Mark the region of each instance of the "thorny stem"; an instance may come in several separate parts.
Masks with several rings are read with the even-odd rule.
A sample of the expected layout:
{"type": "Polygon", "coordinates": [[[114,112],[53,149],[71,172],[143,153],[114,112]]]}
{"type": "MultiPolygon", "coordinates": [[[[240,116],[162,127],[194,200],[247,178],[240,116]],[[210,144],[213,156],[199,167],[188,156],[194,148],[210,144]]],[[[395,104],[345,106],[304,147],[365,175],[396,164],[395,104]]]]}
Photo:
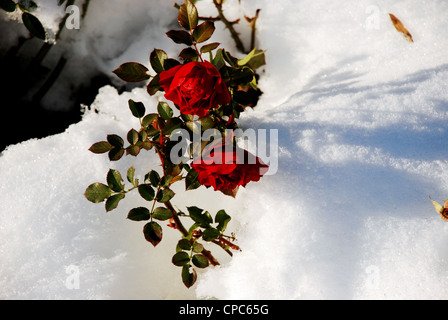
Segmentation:
{"type": "Polygon", "coordinates": [[[235,24],[231,22],[224,16],[222,8],[222,1],[214,0],[213,1],[213,2],[218,12],[219,17],[231,34],[231,36],[235,42],[237,49],[241,52],[246,53],[244,46],[238,34],[232,25],[235,24]]]}

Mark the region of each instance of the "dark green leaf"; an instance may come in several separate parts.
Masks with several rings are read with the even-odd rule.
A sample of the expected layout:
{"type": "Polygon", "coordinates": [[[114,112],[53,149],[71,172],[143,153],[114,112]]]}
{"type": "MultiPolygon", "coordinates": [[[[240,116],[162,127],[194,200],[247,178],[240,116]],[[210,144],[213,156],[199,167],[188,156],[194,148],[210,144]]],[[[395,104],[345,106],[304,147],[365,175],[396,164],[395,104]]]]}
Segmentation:
{"type": "Polygon", "coordinates": [[[220,234],[220,233],[217,229],[213,228],[208,228],[203,232],[203,236],[202,236],[205,241],[212,241],[218,238],[220,234]]]}
{"type": "Polygon", "coordinates": [[[165,188],[167,189],[159,190],[159,192],[157,194],[156,198],[158,202],[165,203],[172,199],[173,198],[175,194],[171,189],[165,188]]]}
{"type": "Polygon", "coordinates": [[[169,219],[173,216],[171,211],[169,209],[161,207],[159,207],[155,209],[153,213],[153,218],[159,220],[164,221],[169,219]]]}
{"type": "Polygon", "coordinates": [[[179,24],[184,28],[189,31],[193,29],[197,26],[198,20],[198,12],[195,6],[191,1],[187,0],[185,0],[184,4],[181,5],[179,10],[178,19],[179,24]]]}
{"type": "Polygon", "coordinates": [[[22,20],[25,26],[32,35],[42,40],[46,40],[46,32],[44,28],[38,18],[37,18],[33,15],[25,11],[22,15],[22,20]]]}
{"type": "Polygon", "coordinates": [[[147,68],[143,65],[139,63],[133,62],[129,62],[121,65],[120,67],[113,71],[119,78],[127,82],[140,82],[148,79],[151,77],[146,73],[148,72],[148,68],[147,68]]]}
{"type": "Polygon", "coordinates": [[[122,148],[124,144],[124,141],[120,136],[113,134],[107,136],[107,141],[113,146],[118,148],[122,148]]]}
{"type": "Polygon", "coordinates": [[[151,183],[152,186],[157,187],[158,187],[160,180],[160,176],[157,171],[151,170],[149,174],[149,179],[151,183]]]}
{"type": "Polygon", "coordinates": [[[168,70],[176,66],[180,65],[180,62],[178,60],[170,58],[169,58],[164,61],[164,69],[167,70],[168,70]]]}
{"type": "Polygon", "coordinates": [[[128,133],[127,135],[127,139],[128,141],[131,145],[135,145],[139,140],[139,134],[135,129],[131,129],[128,133]]]}
{"type": "Polygon", "coordinates": [[[87,188],[84,195],[90,201],[94,203],[99,203],[103,201],[111,195],[111,190],[107,185],[100,183],[94,183],[87,187],[87,188]]]}
{"type": "Polygon", "coordinates": [[[173,116],[173,111],[170,107],[166,102],[159,102],[158,105],[157,109],[159,114],[164,120],[168,120],[169,119],[173,116]]]}
{"type": "Polygon", "coordinates": [[[89,149],[92,153],[99,154],[105,153],[111,150],[113,147],[109,142],[105,141],[101,141],[101,142],[94,143],[89,149]]]}
{"type": "Polygon", "coordinates": [[[129,154],[133,156],[137,156],[139,153],[141,149],[141,147],[139,146],[134,145],[130,145],[130,146],[126,148],[126,152],[128,152],[125,154],[129,154]]]}
{"type": "Polygon", "coordinates": [[[187,265],[190,261],[190,257],[189,254],[183,251],[179,251],[181,252],[177,252],[172,258],[172,263],[177,266],[183,266],[187,265]]]}
{"type": "Polygon", "coordinates": [[[177,247],[180,248],[182,250],[191,250],[191,248],[190,241],[186,239],[182,239],[178,241],[177,247]]]}
{"type": "Polygon", "coordinates": [[[210,62],[219,70],[225,65],[225,61],[223,55],[223,49],[219,49],[216,54],[212,61],[210,62]]]}
{"type": "Polygon", "coordinates": [[[227,225],[231,219],[231,217],[224,211],[226,210],[219,210],[215,217],[215,223],[218,223],[217,230],[221,231],[219,232],[224,232],[227,226],[227,225]]]}
{"type": "Polygon", "coordinates": [[[138,191],[142,198],[143,198],[148,201],[153,201],[155,194],[155,192],[151,185],[147,184],[142,184],[138,186],[138,191]]]}
{"type": "Polygon", "coordinates": [[[119,148],[113,147],[115,148],[111,149],[108,155],[110,160],[113,161],[117,161],[122,157],[124,153],[124,149],[123,148],[119,148]]]}
{"type": "Polygon", "coordinates": [[[159,75],[156,75],[149,83],[147,87],[147,92],[152,96],[160,90],[161,88],[159,84],[159,75]]]}
{"type": "Polygon", "coordinates": [[[118,205],[121,200],[125,198],[125,195],[121,193],[113,195],[106,200],[105,207],[107,212],[114,210],[118,205]]]}
{"type": "Polygon", "coordinates": [[[195,206],[191,206],[193,207],[186,207],[189,212],[190,216],[195,222],[199,223],[202,227],[207,228],[210,226],[208,225],[214,221],[208,212],[203,213],[202,214],[203,210],[195,206]]]}
{"type": "Polygon", "coordinates": [[[179,55],[180,58],[185,61],[197,61],[198,57],[199,57],[197,51],[190,47],[189,47],[182,50],[179,55]]]}
{"type": "Polygon", "coordinates": [[[120,192],[124,190],[124,184],[121,183],[123,180],[120,173],[116,170],[114,169],[110,169],[107,175],[107,182],[111,190],[115,191],[116,192],[120,192]]]}
{"type": "Polygon", "coordinates": [[[220,44],[221,43],[215,42],[213,43],[212,43],[202,46],[200,50],[202,54],[203,53],[206,53],[211,51],[217,48],[220,44]]]}
{"type": "Polygon", "coordinates": [[[147,208],[143,207],[139,207],[137,208],[131,209],[128,214],[127,219],[129,219],[133,221],[145,221],[150,219],[150,212],[147,208]]]}
{"type": "Polygon", "coordinates": [[[158,245],[162,239],[163,234],[162,229],[162,227],[156,222],[153,221],[148,223],[144,226],[143,232],[146,240],[151,243],[154,247],[158,245]]]}
{"type": "Polygon", "coordinates": [[[163,66],[164,66],[164,62],[168,57],[165,51],[159,49],[155,49],[151,52],[150,57],[150,63],[154,71],[159,74],[161,72],[165,70],[163,66]]]}
{"type": "Polygon", "coordinates": [[[145,114],[145,107],[143,103],[141,102],[136,102],[131,99],[128,100],[129,107],[134,117],[138,118],[142,118],[145,114]]]}
{"type": "Polygon", "coordinates": [[[34,1],[30,0],[19,0],[18,4],[21,10],[24,11],[33,11],[38,8],[38,6],[34,1]]]}
{"type": "Polygon", "coordinates": [[[0,0],[0,8],[8,12],[14,12],[16,8],[16,3],[14,1],[10,0],[0,0]]]}
{"type": "Polygon", "coordinates": [[[207,41],[213,34],[215,30],[214,22],[210,21],[205,21],[196,27],[193,32],[193,39],[194,39],[196,43],[201,43],[207,41]]]}
{"type": "Polygon", "coordinates": [[[205,268],[209,266],[209,261],[206,256],[205,256],[202,254],[197,254],[192,257],[192,261],[195,266],[199,268],[205,268]]]}
{"type": "Polygon", "coordinates": [[[188,46],[191,46],[193,43],[190,33],[184,30],[171,30],[167,32],[166,35],[176,43],[179,44],[184,44],[188,46]]]}
{"type": "Polygon", "coordinates": [[[182,267],[182,280],[185,286],[188,288],[192,287],[195,283],[197,279],[197,274],[194,268],[193,267],[191,273],[190,270],[190,265],[188,264],[182,267]]]}
{"type": "Polygon", "coordinates": [[[186,190],[192,190],[196,189],[201,186],[200,182],[198,181],[198,177],[199,173],[194,170],[190,170],[187,175],[185,181],[186,186],[186,190]]]}

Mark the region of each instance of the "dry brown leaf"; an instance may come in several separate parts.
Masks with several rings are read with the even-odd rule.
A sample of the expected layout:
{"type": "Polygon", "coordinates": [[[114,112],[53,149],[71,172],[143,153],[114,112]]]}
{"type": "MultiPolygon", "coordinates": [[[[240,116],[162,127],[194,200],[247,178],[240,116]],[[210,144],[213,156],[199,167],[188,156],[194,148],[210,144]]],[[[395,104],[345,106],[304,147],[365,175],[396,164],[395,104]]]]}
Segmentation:
{"type": "Polygon", "coordinates": [[[403,24],[397,17],[392,14],[389,14],[390,17],[393,24],[397,31],[402,33],[407,40],[411,42],[414,42],[411,34],[410,33],[403,24]]]}

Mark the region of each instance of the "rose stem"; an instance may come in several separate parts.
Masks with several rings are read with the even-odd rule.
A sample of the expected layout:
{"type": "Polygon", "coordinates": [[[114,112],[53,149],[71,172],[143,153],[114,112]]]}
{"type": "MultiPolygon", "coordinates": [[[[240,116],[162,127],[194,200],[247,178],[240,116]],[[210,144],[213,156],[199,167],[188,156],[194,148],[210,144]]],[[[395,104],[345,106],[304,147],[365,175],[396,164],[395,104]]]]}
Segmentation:
{"type": "Polygon", "coordinates": [[[231,36],[235,42],[237,48],[240,52],[247,53],[244,48],[244,46],[236,31],[233,26],[234,23],[231,22],[224,16],[222,8],[222,1],[213,0],[213,2],[216,8],[217,8],[218,14],[222,22],[223,22],[227,29],[229,29],[231,36]]]}

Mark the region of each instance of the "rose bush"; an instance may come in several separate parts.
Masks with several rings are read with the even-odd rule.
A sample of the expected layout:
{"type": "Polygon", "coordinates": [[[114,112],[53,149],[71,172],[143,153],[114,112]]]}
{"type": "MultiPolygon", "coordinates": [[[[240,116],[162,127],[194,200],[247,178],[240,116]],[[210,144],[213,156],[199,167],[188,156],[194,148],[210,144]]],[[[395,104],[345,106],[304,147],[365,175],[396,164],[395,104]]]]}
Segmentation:
{"type": "MultiPolygon", "coordinates": [[[[164,95],[179,112],[175,112],[169,103],[160,100],[149,114],[143,102],[128,100],[129,108],[133,116],[138,119],[138,127],[130,129],[125,139],[115,134],[108,134],[107,139],[93,144],[88,150],[98,154],[108,153],[110,161],[119,161],[124,155],[137,156],[152,149],[160,159],[160,167],[147,170],[145,175],[137,178],[135,168],[131,165],[126,174],[126,181],[118,170],[111,168],[107,174],[105,183],[97,182],[88,186],[84,194],[87,199],[94,203],[105,202],[105,210],[109,212],[116,209],[129,192],[136,190],[146,202],[128,211],[127,219],[144,223],[143,232],[144,238],[155,247],[162,241],[165,233],[160,221],[166,221],[168,227],[178,230],[181,234],[172,259],[173,264],[182,268],[181,277],[185,286],[190,287],[196,282],[197,274],[195,268],[204,268],[220,264],[203,244],[213,243],[232,255],[232,250],[239,250],[233,231],[229,236],[226,230],[231,218],[224,210],[220,210],[213,216],[206,210],[193,206],[187,206],[184,211],[171,203],[176,195],[172,187],[174,183],[185,182],[185,192],[205,186],[235,197],[239,186],[245,187],[250,181],[258,181],[268,171],[268,166],[255,156],[243,149],[235,147],[237,143],[234,131],[238,129],[237,119],[249,107],[255,107],[262,92],[258,87],[258,75],[255,70],[265,64],[264,51],[254,48],[241,59],[236,58],[215,42],[197,46],[209,40],[215,29],[214,22],[200,17],[193,2],[186,0],[178,8],[178,21],[183,30],[170,30],[165,34],[177,44],[186,45],[176,59],[168,57],[167,52],[156,48],[150,53],[149,62],[154,74],[150,74],[149,68],[141,63],[131,62],[124,63],[113,72],[121,79],[127,82],[146,82],[148,95],[164,95]],[[205,138],[208,130],[213,131],[213,140],[205,138]],[[183,219],[189,219],[188,228],[183,223],[183,219]],[[203,54],[209,55],[209,62],[204,59],[203,54]],[[179,132],[184,139],[178,142],[179,132]]],[[[222,1],[213,1],[220,14],[218,21],[228,22],[222,14],[222,1]]]]}
{"type": "Polygon", "coordinates": [[[183,65],[179,65],[160,73],[159,85],[165,90],[165,98],[178,105],[181,113],[189,115],[197,115],[204,118],[209,110],[230,102],[231,98],[226,85],[219,72],[210,62],[206,61],[202,62],[193,61],[183,65]]]}
{"type": "Polygon", "coordinates": [[[225,143],[213,146],[203,151],[202,157],[193,161],[191,166],[198,174],[198,181],[203,185],[207,187],[213,187],[215,191],[220,191],[227,195],[235,195],[240,185],[244,187],[251,181],[259,181],[262,176],[268,171],[269,167],[259,158],[245,150],[234,146],[230,142],[225,143]]]}

